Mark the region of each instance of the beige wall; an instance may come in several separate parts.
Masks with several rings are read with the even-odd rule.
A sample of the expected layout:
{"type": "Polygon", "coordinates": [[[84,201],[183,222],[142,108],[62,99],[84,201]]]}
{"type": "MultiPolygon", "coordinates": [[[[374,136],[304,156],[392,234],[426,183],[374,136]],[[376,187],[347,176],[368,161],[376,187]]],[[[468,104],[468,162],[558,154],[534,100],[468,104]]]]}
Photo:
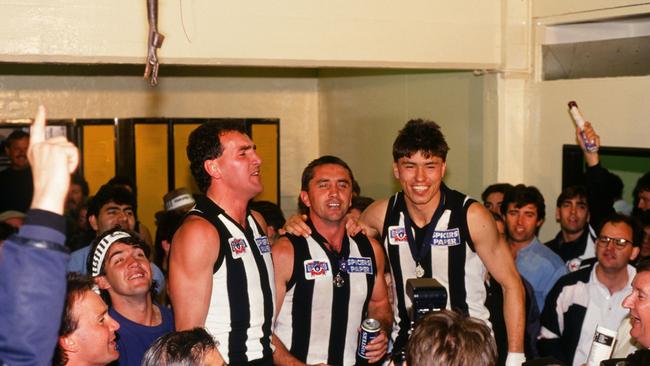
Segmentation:
{"type": "Polygon", "coordinates": [[[567,110],[567,102],[571,100],[577,101],[586,119],[592,122],[604,146],[642,147],[646,149],[650,147],[650,88],[650,77],[621,77],[617,78],[606,78],[539,82],[532,86],[531,120],[527,124],[527,141],[530,147],[528,161],[524,168],[525,180],[528,184],[535,184],[540,188],[546,199],[548,208],[547,223],[542,231],[542,238],[550,238],[558,229],[554,217],[554,202],[561,190],[561,153],[563,144],[576,144],[575,132],[571,118],[567,110]]]}
{"type": "Polygon", "coordinates": [[[484,146],[482,122],[483,116],[483,77],[477,77],[469,73],[392,73],[370,72],[358,74],[331,71],[320,74],[320,119],[321,153],[338,155],[350,164],[362,188],[362,194],[376,198],[385,198],[399,188],[392,175],[392,143],[398,131],[409,118],[423,118],[435,120],[440,124],[450,146],[446,182],[452,187],[477,197],[481,193],[484,176],[483,161],[484,150],[491,150],[491,146],[484,146]]]}
{"type": "Polygon", "coordinates": [[[233,117],[276,118],[280,119],[282,203],[285,209],[295,209],[294,193],[298,190],[301,170],[310,159],[318,155],[318,109],[317,80],[311,72],[295,71],[295,77],[264,75],[256,77],[198,77],[176,78],[168,77],[155,89],[151,89],[138,77],[11,76],[0,76],[0,119],[31,118],[39,103],[46,104],[50,118],[74,118],[149,117],[233,117]]]}
{"type": "Polygon", "coordinates": [[[541,1],[532,1],[533,17],[539,17],[560,16],[588,12],[595,12],[601,10],[608,9],[616,12],[621,11],[625,12],[624,8],[631,8],[637,5],[647,4],[647,1],[633,0],[573,0],[569,1],[555,0],[543,0],[541,1]]]}
{"type": "MultiPolygon", "coordinates": [[[[160,1],[159,28],[166,38],[160,54],[161,63],[229,65],[419,67],[453,68],[495,68],[499,63],[501,51],[500,38],[501,0],[414,1],[404,2],[365,0],[354,2],[339,0],[291,1],[244,0],[240,1],[206,0],[160,1]]],[[[120,0],[68,1],[34,0],[0,0],[0,61],[40,62],[141,63],[145,60],[147,31],[146,1],[120,0]]]]}

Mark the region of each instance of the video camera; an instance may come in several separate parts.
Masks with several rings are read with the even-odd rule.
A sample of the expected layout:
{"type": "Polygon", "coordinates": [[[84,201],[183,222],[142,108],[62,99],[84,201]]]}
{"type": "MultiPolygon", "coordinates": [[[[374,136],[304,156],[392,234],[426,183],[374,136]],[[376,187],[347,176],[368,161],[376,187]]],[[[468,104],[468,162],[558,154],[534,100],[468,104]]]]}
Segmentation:
{"type": "Polygon", "coordinates": [[[445,308],[447,303],[447,290],[436,279],[430,278],[415,278],[413,279],[408,279],[406,285],[406,293],[412,303],[412,307],[409,311],[409,315],[412,325],[421,317],[432,311],[437,311],[445,308]]]}
{"type": "MultiPolygon", "coordinates": [[[[409,310],[409,317],[411,321],[410,327],[408,334],[410,335],[416,321],[430,312],[434,311],[438,311],[446,308],[448,295],[445,287],[439,283],[436,279],[430,278],[414,278],[407,280],[406,287],[406,294],[411,302],[412,306],[409,310]]],[[[394,365],[402,365],[406,358],[404,345],[393,350],[392,358],[394,365]]]]}

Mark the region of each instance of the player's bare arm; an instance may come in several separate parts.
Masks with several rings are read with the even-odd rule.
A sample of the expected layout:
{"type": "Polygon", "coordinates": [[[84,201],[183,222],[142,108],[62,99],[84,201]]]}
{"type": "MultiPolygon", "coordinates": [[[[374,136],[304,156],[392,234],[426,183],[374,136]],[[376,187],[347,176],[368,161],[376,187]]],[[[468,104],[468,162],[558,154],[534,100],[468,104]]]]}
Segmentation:
{"type": "MultiPolygon", "coordinates": [[[[388,200],[384,199],[385,200],[379,200],[374,202],[363,211],[359,219],[358,224],[369,238],[379,238],[383,233],[384,220],[388,204],[388,200]]],[[[360,228],[357,233],[362,230],[360,228]]],[[[351,236],[350,230],[348,230],[351,236]]]]}
{"type": "Polygon", "coordinates": [[[375,274],[375,280],[372,295],[368,307],[368,316],[377,320],[381,323],[382,331],[379,336],[369,343],[366,348],[366,353],[369,358],[369,362],[374,363],[380,360],[387,351],[388,339],[387,335],[391,333],[393,318],[391,307],[388,298],[387,287],[384,276],[385,262],[384,253],[378,241],[370,238],[377,265],[377,271],[375,274]]]}
{"type": "Polygon", "coordinates": [[[170,256],[169,293],[174,310],[175,324],[177,330],[185,330],[204,326],[208,311],[212,288],[213,266],[219,254],[219,236],[214,226],[202,218],[195,216],[189,216],[173,237],[170,256]]]}
{"type": "MultiPolygon", "coordinates": [[[[289,239],[285,237],[282,237],[275,242],[272,248],[272,254],[275,278],[276,298],[276,318],[280,312],[291,276],[293,271],[294,253],[293,247],[289,239]]],[[[272,342],[275,347],[273,357],[275,365],[290,366],[304,366],[305,364],[293,356],[279,338],[274,333],[272,337],[272,342]]]]}
{"type": "Polygon", "coordinates": [[[487,269],[497,282],[501,285],[503,290],[504,304],[503,310],[508,338],[508,352],[523,353],[523,338],[525,325],[524,306],[525,302],[523,286],[510,251],[505,242],[499,241],[495,222],[488,210],[477,202],[472,204],[468,210],[467,219],[471,237],[477,252],[487,269]]]}

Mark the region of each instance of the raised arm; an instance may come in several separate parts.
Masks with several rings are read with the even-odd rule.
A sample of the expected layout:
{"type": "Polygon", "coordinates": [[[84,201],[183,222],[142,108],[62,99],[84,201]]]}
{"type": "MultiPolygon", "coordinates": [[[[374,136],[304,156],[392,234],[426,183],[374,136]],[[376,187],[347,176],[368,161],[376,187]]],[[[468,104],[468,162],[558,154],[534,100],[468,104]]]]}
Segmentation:
{"type": "Polygon", "coordinates": [[[66,289],[65,269],[69,256],[65,247],[65,221],[62,214],[71,174],[78,165],[78,149],[62,136],[45,140],[45,109],[41,106],[31,129],[28,157],[32,168],[34,189],[33,199],[24,224],[16,235],[10,236],[0,247],[0,364],[16,365],[21,364],[45,365],[50,363],[57,340],[66,289]]]}
{"type": "Polygon", "coordinates": [[[492,276],[503,287],[504,306],[503,310],[508,338],[508,345],[509,359],[511,353],[523,354],[523,344],[525,324],[524,306],[525,302],[523,286],[510,251],[505,242],[499,240],[495,222],[487,209],[478,203],[473,203],[468,210],[467,218],[471,237],[479,256],[492,276]]]}
{"type": "Polygon", "coordinates": [[[180,331],[204,326],[209,306],[212,288],[213,267],[219,253],[219,237],[215,228],[204,219],[196,216],[189,216],[173,237],[170,254],[169,273],[169,294],[173,306],[176,330],[180,331]]]}

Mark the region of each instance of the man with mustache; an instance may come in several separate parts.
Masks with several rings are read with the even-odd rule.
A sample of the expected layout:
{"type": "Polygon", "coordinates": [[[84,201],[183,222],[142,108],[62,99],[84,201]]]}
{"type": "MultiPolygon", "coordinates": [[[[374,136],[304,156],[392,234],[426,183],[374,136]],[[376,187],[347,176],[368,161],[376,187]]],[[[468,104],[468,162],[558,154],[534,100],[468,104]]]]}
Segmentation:
{"type": "Polygon", "coordinates": [[[0,192],[2,192],[3,198],[0,202],[0,212],[11,210],[25,212],[29,209],[33,194],[32,173],[27,157],[27,153],[30,138],[29,134],[19,129],[12,132],[7,138],[5,142],[5,153],[10,161],[10,166],[6,169],[0,172],[0,192]]]}

